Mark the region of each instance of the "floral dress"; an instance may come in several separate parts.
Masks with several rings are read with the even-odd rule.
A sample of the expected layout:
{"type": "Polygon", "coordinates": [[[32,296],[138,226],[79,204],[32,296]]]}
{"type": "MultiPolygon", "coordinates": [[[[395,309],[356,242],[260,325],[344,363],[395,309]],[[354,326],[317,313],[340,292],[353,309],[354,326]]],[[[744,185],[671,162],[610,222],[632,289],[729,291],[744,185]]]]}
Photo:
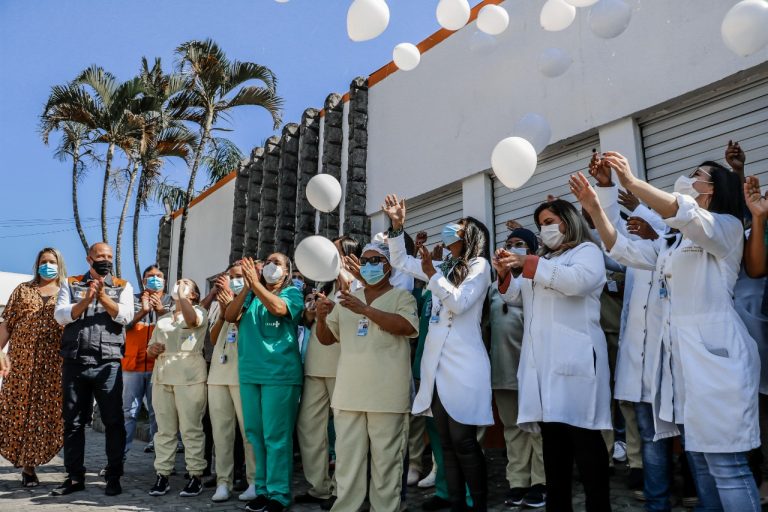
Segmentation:
{"type": "Polygon", "coordinates": [[[10,373],[3,381],[0,391],[0,455],[18,467],[42,465],[50,461],[59,451],[63,444],[62,398],[61,377],[62,358],[59,353],[62,329],[54,319],[55,296],[43,298],[34,284],[23,283],[14,290],[2,315],[10,334],[8,355],[12,364],[10,373]]]}

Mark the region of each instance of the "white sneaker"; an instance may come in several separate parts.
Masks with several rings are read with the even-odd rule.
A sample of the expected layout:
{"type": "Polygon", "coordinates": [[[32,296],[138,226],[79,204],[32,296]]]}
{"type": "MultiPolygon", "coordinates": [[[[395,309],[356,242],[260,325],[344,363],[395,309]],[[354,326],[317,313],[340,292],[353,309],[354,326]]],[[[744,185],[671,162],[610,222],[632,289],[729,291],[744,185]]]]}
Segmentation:
{"type": "Polygon", "coordinates": [[[616,441],[614,444],[613,459],[620,462],[625,462],[627,459],[626,444],[622,441],[616,441]]]}
{"type": "Polygon", "coordinates": [[[436,474],[436,469],[433,469],[425,478],[418,482],[417,486],[420,488],[430,488],[435,486],[436,474]]]}
{"type": "Polygon", "coordinates": [[[227,485],[223,484],[217,486],[216,492],[214,494],[211,499],[214,502],[220,502],[227,501],[230,497],[230,492],[227,485]]]}
{"type": "Polygon", "coordinates": [[[238,497],[239,501],[250,501],[256,499],[257,495],[256,494],[255,485],[252,484],[238,497]]]}
{"type": "Polygon", "coordinates": [[[419,482],[420,478],[420,472],[415,469],[409,467],[407,477],[407,485],[410,486],[416,485],[419,482]]]}

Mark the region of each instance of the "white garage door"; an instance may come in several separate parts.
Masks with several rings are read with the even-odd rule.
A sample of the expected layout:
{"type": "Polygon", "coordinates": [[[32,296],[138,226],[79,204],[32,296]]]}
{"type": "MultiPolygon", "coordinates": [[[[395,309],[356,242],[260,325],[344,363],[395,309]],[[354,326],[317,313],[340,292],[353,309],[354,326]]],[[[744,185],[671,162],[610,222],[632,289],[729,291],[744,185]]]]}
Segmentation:
{"type": "Polygon", "coordinates": [[[536,231],[533,215],[536,208],[551,194],[573,202],[576,201],[568,188],[568,177],[579,171],[586,172],[593,149],[600,151],[598,135],[593,135],[566,145],[548,149],[541,155],[534,175],[522,188],[514,190],[507,189],[498,179],[494,179],[494,212],[496,239],[497,247],[502,244],[508,231],[505,225],[508,220],[516,220],[525,227],[536,231]]]}
{"type": "Polygon", "coordinates": [[[406,198],[406,227],[408,234],[414,238],[419,231],[426,231],[428,235],[428,247],[440,242],[442,229],[446,223],[459,220],[463,215],[462,188],[458,186],[443,192],[431,193],[425,196],[410,201],[406,198]]]}
{"type": "Polygon", "coordinates": [[[739,141],[747,156],[746,175],[760,175],[763,186],[768,180],[768,79],[763,79],[752,83],[691,100],[683,104],[640,120],[647,177],[649,181],[660,188],[671,189],[678,176],[689,173],[704,160],[712,160],[724,163],[724,151],[729,140],[739,141]]]}

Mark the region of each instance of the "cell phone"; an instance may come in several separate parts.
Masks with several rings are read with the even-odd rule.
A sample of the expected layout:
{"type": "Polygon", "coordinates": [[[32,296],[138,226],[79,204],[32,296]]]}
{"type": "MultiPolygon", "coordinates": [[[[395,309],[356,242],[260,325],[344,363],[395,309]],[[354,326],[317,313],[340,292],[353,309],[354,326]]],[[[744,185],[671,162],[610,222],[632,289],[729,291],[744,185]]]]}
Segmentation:
{"type": "Polygon", "coordinates": [[[630,216],[623,211],[620,211],[620,216],[623,220],[628,221],[630,217],[630,216]]]}

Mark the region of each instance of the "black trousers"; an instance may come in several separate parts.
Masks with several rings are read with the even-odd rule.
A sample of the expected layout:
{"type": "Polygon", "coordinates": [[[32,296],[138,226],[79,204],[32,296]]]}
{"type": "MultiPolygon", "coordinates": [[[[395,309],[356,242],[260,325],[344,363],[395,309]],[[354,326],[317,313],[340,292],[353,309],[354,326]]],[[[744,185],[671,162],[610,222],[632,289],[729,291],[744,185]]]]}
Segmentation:
{"type": "Polygon", "coordinates": [[[461,511],[466,510],[465,499],[465,484],[469,489],[473,502],[473,512],[485,512],[487,508],[487,471],[485,457],[477,438],[477,426],[462,424],[451,418],[441,402],[435,386],[431,408],[443,451],[446,481],[450,498],[452,511],[461,511]]]}
{"type": "Polygon", "coordinates": [[[64,439],[64,462],[69,478],[83,482],[86,471],[84,464],[85,438],[85,425],[90,422],[90,415],[95,397],[105,429],[107,464],[105,477],[120,477],[123,473],[123,455],[126,437],[122,406],[123,383],[120,361],[105,362],[97,365],[86,365],[72,361],[65,361],[62,371],[64,439]]]}
{"type": "Polygon", "coordinates": [[[586,495],[585,507],[587,512],[611,512],[610,500],[608,452],[600,431],[581,428],[562,423],[540,423],[543,443],[543,457],[547,488],[546,507],[547,512],[572,512],[572,485],[573,465],[575,460],[586,495]]]}

